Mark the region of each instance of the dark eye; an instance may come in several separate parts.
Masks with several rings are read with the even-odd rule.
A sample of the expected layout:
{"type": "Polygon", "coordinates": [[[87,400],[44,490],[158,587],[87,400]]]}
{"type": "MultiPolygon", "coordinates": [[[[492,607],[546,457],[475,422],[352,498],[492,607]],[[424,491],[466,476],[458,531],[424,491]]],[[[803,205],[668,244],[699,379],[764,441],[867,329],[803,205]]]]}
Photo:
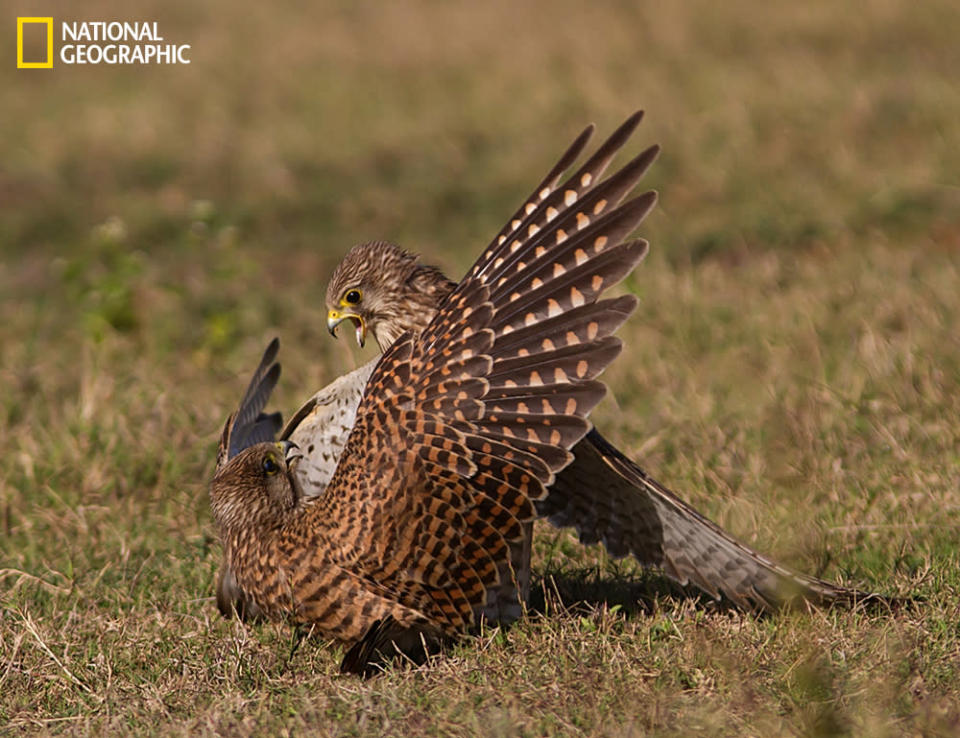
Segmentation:
{"type": "Polygon", "coordinates": [[[271,454],[264,458],[262,465],[263,470],[267,476],[276,474],[280,468],[275,457],[271,454]]]}
{"type": "Polygon", "coordinates": [[[361,294],[359,290],[351,290],[346,293],[344,300],[350,304],[358,304],[361,300],[361,294]]]}

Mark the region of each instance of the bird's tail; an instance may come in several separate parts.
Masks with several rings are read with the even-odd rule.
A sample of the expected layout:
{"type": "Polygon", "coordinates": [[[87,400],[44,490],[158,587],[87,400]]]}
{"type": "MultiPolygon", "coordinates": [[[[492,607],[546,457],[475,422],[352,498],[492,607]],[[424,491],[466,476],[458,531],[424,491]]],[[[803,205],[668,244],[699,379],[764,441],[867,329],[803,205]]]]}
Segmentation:
{"type": "Polygon", "coordinates": [[[381,672],[387,663],[396,660],[401,660],[418,665],[423,664],[429,655],[440,650],[448,640],[439,629],[426,623],[415,625],[401,625],[391,615],[375,622],[367,631],[363,638],[352,645],[341,661],[340,672],[367,677],[373,676],[381,672]]]}
{"type": "Polygon", "coordinates": [[[691,584],[717,599],[725,598],[745,610],[770,611],[807,603],[821,604],[840,603],[848,605],[895,603],[895,598],[835,584],[793,571],[760,554],[740,542],[677,497],[609,443],[594,430],[575,448],[576,460],[558,479],[548,498],[541,504],[540,511],[557,525],[576,527],[584,543],[602,542],[613,557],[633,555],[644,565],[659,568],[682,585],[691,584]]]}

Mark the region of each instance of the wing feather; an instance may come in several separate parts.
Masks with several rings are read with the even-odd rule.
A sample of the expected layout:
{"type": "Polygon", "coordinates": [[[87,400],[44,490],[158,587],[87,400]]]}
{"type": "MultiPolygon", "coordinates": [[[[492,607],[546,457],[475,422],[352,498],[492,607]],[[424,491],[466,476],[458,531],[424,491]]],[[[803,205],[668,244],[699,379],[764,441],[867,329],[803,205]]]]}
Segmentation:
{"type": "MultiPolygon", "coordinates": [[[[653,192],[618,205],[657,153],[653,148],[630,163],[627,170],[594,187],[610,161],[640,120],[633,115],[564,186],[589,207],[606,198],[605,210],[569,239],[561,239],[547,222],[576,218],[575,212],[553,216],[576,199],[553,185],[573,158],[565,154],[531,202],[500,233],[509,235],[522,226],[544,222],[544,236],[514,245],[498,237],[460,284],[448,295],[423,333],[401,336],[387,351],[370,378],[342,459],[327,490],[310,512],[328,527],[326,557],[395,592],[404,605],[420,611],[451,633],[470,625],[515,583],[512,563],[554,474],[571,462],[570,450],[590,429],[586,417],[605,391],[596,378],[620,351],[620,342],[610,335],[636,306],[634,299],[600,300],[601,294],[631,271],[647,252],[645,241],[622,242],[656,202],[653,192]],[[536,334],[533,324],[543,327],[555,341],[536,334]],[[413,536],[387,527],[417,530],[413,536]],[[523,292],[518,300],[507,291],[515,288],[523,292]],[[526,325],[508,330],[520,318],[526,325]],[[558,315],[556,304],[569,306],[558,315]]],[[[582,135],[570,150],[578,153],[585,140],[582,135]]]]}

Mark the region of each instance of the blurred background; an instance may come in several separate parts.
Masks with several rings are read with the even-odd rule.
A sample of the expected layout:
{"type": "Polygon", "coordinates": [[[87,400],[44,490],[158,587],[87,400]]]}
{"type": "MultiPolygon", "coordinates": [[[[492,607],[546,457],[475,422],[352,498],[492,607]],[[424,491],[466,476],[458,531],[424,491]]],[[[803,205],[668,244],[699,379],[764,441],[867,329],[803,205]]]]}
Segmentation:
{"type": "MultiPolygon", "coordinates": [[[[954,0],[772,3],[756,1],[445,3],[434,0],[311,2],[85,2],[0,0],[0,592],[0,643],[7,697],[0,717],[30,716],[39,699],[51,715],[91,703],[40,648],[20,650],[30,622],[83,682],[110,696],[95,658],[70,662],[65,652],[108,653],[118,678],[117,711],[137,684],[169,684],[161,699],[181,715],[194,714],[192,695],[149,671],[176,651],[195,659],[193,678],[224,635],[183,651],[187,617],[225,631],[209,600],[219,552],[205,494],[220,429],[270,337],[281,336],[284,374],[274,405],[289,414],[316,389],[374,354],[327,335],[323,299],[328,275],[352,243],[378,238],[395,240],[459,277],[584,125],[595,121],[602,138],[638,107],[647,115],[623,159],[658,141],[664,150],[644,182],[660,192],[660,205],[641,227],[652,253],[627,284],[642,306],[621,333],[628,348],[606,377],[613,393],[594,417],[608,436],[684,497],[736,534],[802,570],[884,591],[957,592],[956,530],[960,520],[960,91],[960,18],[954,0]],[[191,45],[189,66],[56,66],[49,70],[17,70],[14,61],[15,18],[29,14],[64,20],[150,20],[170,42],[191,45]]],[[[927,624],[932,640],[904,662],[911,685],[890,687],[891,703],[956,685],[956,618],[927,624]]],[[[545,526],[536,558],[541,571],[609,566],[602,555],[545,526]]],[[[238,678],[230,687],[250,697],[258,686],[238,678]]]]}
{"type": "MultiPolygon", "coordinates": [[[[269,337],[282,336],[286,375],[277,404],[290,410],[312,390],[369,356],[326,336],[322,301],[328,274],[352,243],[375,238],[393,239],[459,276],[577,132],[593,120],[603,136],[637,107],[648,111],[631,151],[659,141],[664,151],[645,183],[661,192],[661,205],[642,227],[653,253],[628,286],[643,298],[641,312],[624,331],[630,355],[608,375],[618,400],[599,411],[624,446],[640,453],[721,517],[741,506],[743,529],[759,536],[790,508],[754,510],[743,480],[753,480],[758,505],[778,505],[760,479],[778,478],[781,491],[810,486],[811,466],[843,463],[809,445],[826,441],[836,412],[836,442],[870,451],[874,421],[848,426],[857,413],[886,412],[931,444],[931,434],[905,417],[934,419],[957,381],[956,297],[960,211],[959,27],[953,3],[874,0],[864,3],[658,2],[324,2],[320,3],[50,2],[43,11],[59,20],[155,20],[167,41],[192,44],[190,66],[71,66],[19,71],[12,61],[15,16],[41,13],[32,2],[2,3],[5,61],[0,67],[0,438],[0,503],[11,556],[27,568],[45,529],[79,504],[93,520],[114,519],[119,500],[154,524],[170,515],[175,530],[209,534],[203,490],[218,429],[269,337]]],[[[845,497],[845,476],[825,478],[817,497],[845,497]]],[[[51,526],[72,547],[70,527],[51,526]]]]}

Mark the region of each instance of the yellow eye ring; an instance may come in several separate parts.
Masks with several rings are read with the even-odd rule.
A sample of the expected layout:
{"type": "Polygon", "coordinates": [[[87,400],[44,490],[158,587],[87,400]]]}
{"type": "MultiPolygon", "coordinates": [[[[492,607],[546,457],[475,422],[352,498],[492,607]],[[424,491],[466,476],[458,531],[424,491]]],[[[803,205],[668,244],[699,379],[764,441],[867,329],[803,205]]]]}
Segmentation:
{"type": "Polygon", "coordinates": [[[271,476],[276,474],[279,472],[280,468],[275,456],[272,454],[267,455],[262,462],[262,469],[267,476],[271,476]]]}
{"type": "Polygon", "coordinates": [[[360,289],[354,288],[345,293],[342,299],[341,304],[355,305],[361,302],[362,298],[362,292],[360,289]]]}

